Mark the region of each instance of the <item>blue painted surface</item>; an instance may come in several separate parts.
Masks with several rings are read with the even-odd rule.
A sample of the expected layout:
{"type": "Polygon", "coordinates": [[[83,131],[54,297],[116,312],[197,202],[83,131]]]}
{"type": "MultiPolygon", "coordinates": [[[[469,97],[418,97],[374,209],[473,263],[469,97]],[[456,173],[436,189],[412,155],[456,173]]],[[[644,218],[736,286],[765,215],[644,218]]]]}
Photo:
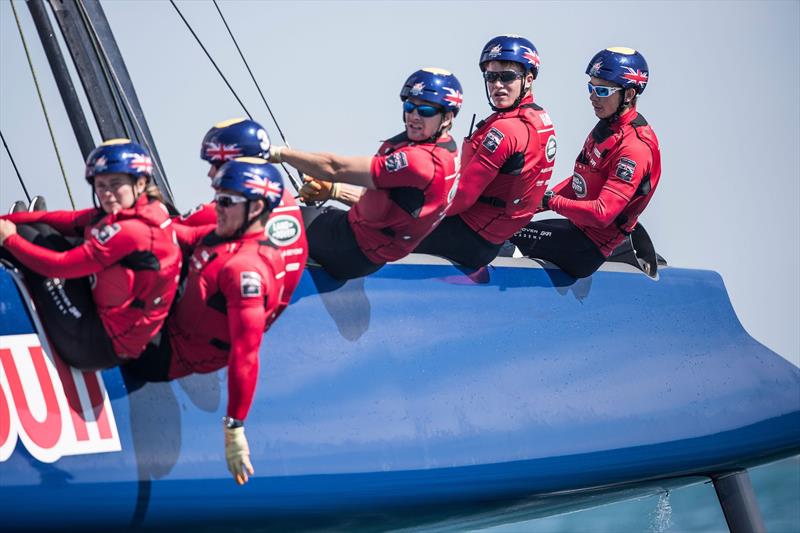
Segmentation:
{"type": "MultiPolygon", "coordinates": [[[[289,308],[264,339],[259,387],[246,427],[256,475],[245,487],[236,487],[225,468],[220,423],[225,404],[225,371],[159,384],[132,383],[118,368],[102,373],[120,433],[122,452],[65,457],[50,465],[33,460],[21,443],[0,467],[0,508],[9,525],[33,527],[87,512],[93,525],[204,523],[233,515],[241,526],[287,521],[294,526],[338,526],[361,523],[405,525],[524,504],[541,506],[542,514],[597,495],[695,481],[700,476],[751,466],[800,452],[800,370],[752,339],[738,323],[720,277],[713,272],[666,268],[656,282],[636,273],[602,272],[575,284],[557,272],[526,268],[496,267],[472,279],[451,266],[394,264],[365,279],[338,284],[319,271],[307,272],[289,308]]],[[[7,310],[0,306],[0,335],[19,333],[7,310]]]]}

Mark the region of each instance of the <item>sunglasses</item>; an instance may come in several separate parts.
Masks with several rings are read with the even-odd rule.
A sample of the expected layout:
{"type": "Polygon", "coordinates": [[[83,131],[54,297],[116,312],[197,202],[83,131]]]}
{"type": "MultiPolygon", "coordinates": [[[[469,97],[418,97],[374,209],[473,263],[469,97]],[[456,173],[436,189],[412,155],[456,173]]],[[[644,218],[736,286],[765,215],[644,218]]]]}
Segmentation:
{"type": "Polygon", "coordinates": [[[436,116],[444,111],[440,108],[426,104],[415,104],[407,99],[403,104],[404,112],[409,114],[416,110],[419,115],[424,118],[430,118],[436,116]]]}
{"type": "Polygon", "coordinates": [[[247,202],[247,198],[240,196],[233,195],[222,193],[216,193],[214,197],[215,200],[218,205],[223,208],[228,208],[236,204],[247,202]]]}
{"type": "Polygon", "coordinates": [[[593,93],[597,96],[601,98],[605,98],[610,96],[616,92],[623,89],[620,87],[598,86],[593,85],[591,82],[588,82],[588,89],[590,94],[593,93]]]}
{"type": "Polygon", "coordinates": [[[487,71],[483,72],[483,76],[486,82],[492,83],[499,80],[503,83],[508,83],[523,77],[523,74],[512,70],[506,70],[497,72],[493,71],[487,71]]]}

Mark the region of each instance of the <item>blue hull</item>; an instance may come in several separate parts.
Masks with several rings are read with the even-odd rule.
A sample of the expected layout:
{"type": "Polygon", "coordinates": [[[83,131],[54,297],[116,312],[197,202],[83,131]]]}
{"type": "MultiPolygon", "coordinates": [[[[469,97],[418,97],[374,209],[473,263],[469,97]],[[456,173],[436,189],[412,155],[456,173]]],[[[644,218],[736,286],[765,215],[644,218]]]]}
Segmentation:
{"type": "MultiPolygon", "coordinates": [[[[4,525],[15,528],[195,524],[292,527],[399,527],[429,524],[455,516],[490,516],[522,509],[532,517],[678,485],[800,453],[800,370],[750,337],[738,321],[717,273],[666,267],[656,282],[631,269],[604,270],[577,284],[530,261],[504,259],[488,270],[469,277],[449,264],[395,263],[367,278],[340,285],[318,270],[307,271],[290,307],[263,340],[259,387],[246,427],[256,474],[245,487],[236,487],[224,464],[221,424],[225,403],[225,371],[160,384],[135,382],[117,368],[102,373],[95,388],[90,376],[62,418],[60,442],[49,449],[31,443],[27,431],[46,443],[47,430],[33,427],[45,415],[31,406],[27,415],[7,376],[0,383],[0,475],[0,502],[4,525]],[[3,444],[3,412],[20,436],[3,444]]],[[[21,360],[20,349],[34,331],[8,272],[2,270],[1,338],[15,346],[0,364],[21,360]]]]}

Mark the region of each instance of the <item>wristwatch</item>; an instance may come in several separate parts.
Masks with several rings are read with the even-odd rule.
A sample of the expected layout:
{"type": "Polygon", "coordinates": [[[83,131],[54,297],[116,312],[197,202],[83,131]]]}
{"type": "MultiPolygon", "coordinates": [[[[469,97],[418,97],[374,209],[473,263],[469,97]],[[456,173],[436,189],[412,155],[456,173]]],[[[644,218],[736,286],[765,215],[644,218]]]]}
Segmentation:
{"type": "Polygon", "coordinates": [[[228,429],[233,429],[243,427],[243,421],[241,420],[226,416],[225,415],[222,419],[224,426],[228,429]]]}
{"type": "Polygon", "coordinates": [[[549,209],[549,202],[552,197],[556,195],[555,194],[553,190],[549,190],[545,192],[541,202],[544,209],[549,209]]]}

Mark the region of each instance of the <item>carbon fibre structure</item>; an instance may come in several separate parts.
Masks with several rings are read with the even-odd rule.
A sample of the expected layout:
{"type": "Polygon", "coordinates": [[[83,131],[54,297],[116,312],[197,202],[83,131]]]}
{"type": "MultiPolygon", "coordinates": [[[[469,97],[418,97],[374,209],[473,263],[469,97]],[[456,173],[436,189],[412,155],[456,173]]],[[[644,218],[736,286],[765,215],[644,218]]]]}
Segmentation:
{"type": "Polygon", "coordinates": [[[4,526],[13,529],[152,526],[212,527],[309,529],[318,527],[385,529],[449,524],[482,525],[561,512],[708,480],[800,452],[800,370],[750,337],[738,322],[719,274],[667,266],[655,281],[627,265],[608,265],[590,278],[577,282],[527,259],[500,258],[487,269],[469,274],[435,258],[412,256],[369,277],[341,284],[314,268],[306,272],[291,306],[264,338],[257,396],[246,425],[256,474],[246,486],[236,487],[225,467],[220,421],[225,407],[225,371],[158,384],[134,382],[120,368],[81,376],[52,359],[25,305],[25,291],[8,270],[0,270],[3,301],[0,310],[0,505],[4,526]]]}

